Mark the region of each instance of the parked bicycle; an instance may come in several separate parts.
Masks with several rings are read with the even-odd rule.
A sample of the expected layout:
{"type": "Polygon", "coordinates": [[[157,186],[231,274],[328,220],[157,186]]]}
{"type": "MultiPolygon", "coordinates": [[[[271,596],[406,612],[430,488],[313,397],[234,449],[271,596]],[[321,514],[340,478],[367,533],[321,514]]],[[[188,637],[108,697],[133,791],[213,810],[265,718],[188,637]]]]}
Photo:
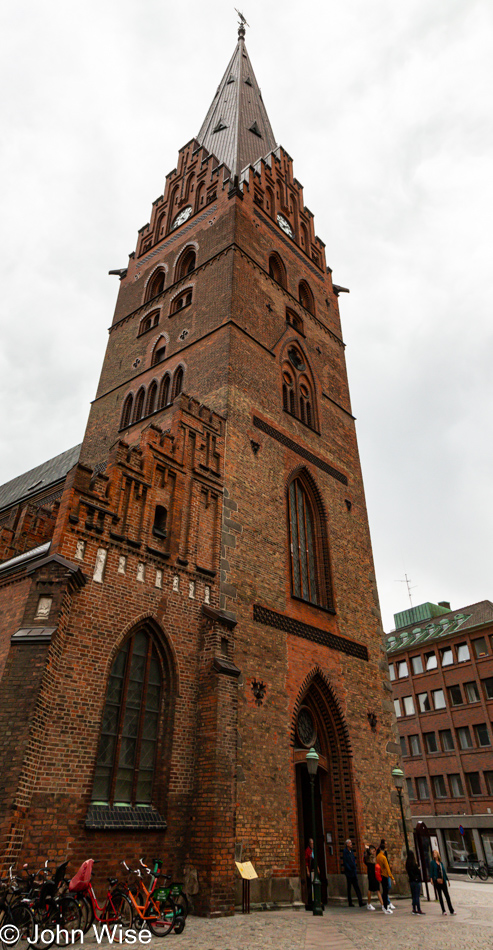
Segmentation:
{"type": "Polygon", "coordinates": [[[26,899],[22,897],[20,889],[10,878],[9,880],[0,880],[0,933],[2,937],[0,944],[1,950],[13,950],[17,947],[26,947],[33,938],[35,930],[35,922],[33,914],[26,899]]]}
{"type": "Polygon", "coordinates": [[[160,886],[158,882],[160,877],[166,877],[160,872],[161,862],[155,860],[155,866],[153,871],[140,861],[140,863],[150,878],[149,887],[143,882],[141,868],[132,868],[124,861],[120,862],[132,878],[126,884],[126,892],[134,910],[135,927],[140,928],[145,924],[155,936],[164,937],[174,929],[176,921],[176,908],[173,900],[170,895],[170,886],[160,886]]]}
{"type": "MultiPolygon", "coordinates": [[[[35,925],[35,941],[31,946],[47,950],[55,941],[57,932],[64,929],[72,935],[72,942],[76,942],[82,936],[81,923],[81,910],[79,904],[72,896],[62,893],[61,889],[64,884],[64,877],[68,864],[67,860],[57,867],[53,876],[49,877],[48,861],[46,861],[44,867],[35,872],[30,872],[28,866],[24,865],[20,874],[16,875],[15,880],[18,890],[17,895],[13,897],[13,904],[22,903],[28,905],[34,917],[35,925]],[[50,941],[48,934],[54,938],[50,941]]],[[[11,867],[10,872],[11,882],[15,881],[11,867]]]]}
{"type": "Polygon", "coordinates": [[[478,876],[481,881],[486,882],[490,874],[493,878],[493,865],[489,865],[482,861],[469,862],[467,870],[468,876],[471,880],[475,880],[478,876]]]}
{"type": "MultiPolygon", "coordinates": [[[[181,933],[185,927],[185,923],[189,910],[189,904],[187,896],[183,889],[183,883],[179,882],[173,882],[172,875],[165,875],[161,875],[165,880],[170,881],[169,887],[170,889],[169,895],[175,905],[175,911],[176,921],[174,927],[175,933],[181,933]]],[[[140,858],[139,862],[143,869],[149,874],[158,874],[163,863],[155,859],[153,872],[140,858]]]]}
{"type": "Polygon", "coordinates": [[[91,882],[94,860],[89,858],[81,866],[69,883],[69,890],[72,895],[76,895],[83,906],[83,921],[82,928],[85,935],[94,922],[110,925],[121,925],[124,930],[132,928],[133,918],[132,906],[117,878],[107,878],[109,886],[105,899],[102,904],[99,903],[91,882]]]}

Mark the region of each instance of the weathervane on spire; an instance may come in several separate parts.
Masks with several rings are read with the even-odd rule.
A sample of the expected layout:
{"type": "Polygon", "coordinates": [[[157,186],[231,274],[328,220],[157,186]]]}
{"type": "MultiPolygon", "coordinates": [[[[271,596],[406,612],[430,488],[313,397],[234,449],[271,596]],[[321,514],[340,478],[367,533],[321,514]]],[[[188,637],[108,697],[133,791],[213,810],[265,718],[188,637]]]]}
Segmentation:
{"type": "Polygon", "coordinates": [[[243,14],[236,8],[235,9],[240,19],[240,22],[238,28],[238,35],[239,39],[244,39],[245,35],[245,26],[249,26],[243,14]]]}

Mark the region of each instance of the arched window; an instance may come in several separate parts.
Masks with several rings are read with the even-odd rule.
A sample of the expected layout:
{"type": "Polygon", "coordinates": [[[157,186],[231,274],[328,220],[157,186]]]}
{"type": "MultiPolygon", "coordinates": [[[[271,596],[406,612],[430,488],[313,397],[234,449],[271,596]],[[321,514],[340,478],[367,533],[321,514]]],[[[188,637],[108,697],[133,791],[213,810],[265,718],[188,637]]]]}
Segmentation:
{"type": "Polygon", "coordinates": [[[170,378],[169,374],[165,374],[161,382],[160,392],[159,399],[159,408],[164,408],[168,405],[169,401],[170,385],[170,378]]]}
{"type": "Polygon", "coordinates": [[[292,583],[293,595],[314,604],[319,604],[315,541],[315,528],[313,508],[309,497],[301,480],[296,478],[290,484],[288,493],[292,583]]]}
{"type": "Polygon", "coordinates": [[[286,269],[280,257],[276,254],[271,254],[269,258],[269,276],[286,289],[286,269]]]}
{"type": "Polygon", "coordinates": [[[166,273],[163,269],[158,269],[152,276],[147,286],[145,299],[147,302],[164,290],[166,273]]]}
{"type": "Polygon", "coordinates": [[[287,308],[286,313],[286,322],[295,328],[299,332],[303,333],[303,322],[301,318],[293,311],[287,308]]]}
{"type": "Polygon", "coordinates": [[[152,413],[156,410],[157,397],[158,389],[158,385],[156,381],[153,381],[150,385],[148,391],[146,406],[146,415],[150,415],[152,413]]]}
{"type": "Polygon", "coordinates": [[[184,251],[176,266],[175,278],[176,282],[191,273],[196,268],[196,254],[195,249],[190,247],[184,251]]]}
{"type": "Polygon", "coordinates": [[[282,365],[282,393],[283,409],[311,428],[316,429],[316,421],[314,407],[313,383],[310,378],[310,372],[302,352],[296,344],[290,344],[287,353],[287,358],[282,365]]]}
{"type": "Polygon", "coordinates": [[[174,399],[182,392],[184,372],[181,366],[176,370],[174,377],[173,384],[173,391],[172,398],[174,399]]]}
{"type": "Polygon", "coordinates": [[[150,329],[158,325],[159,324],[160,310],[155,310],[157,311],[153,311],[142,318],[139,328],[138,336],[145,333],[150,329]]]}
{"type": "Polygon", "coordinates": [[[164,235],[165,229],[165,215],[164,213],[160,215],[157,221],[155,229],[155,243],[159,242],[164,235]]]}
{"type": "Polygon", "coordinates": [[[120,428],[122,429],[130,425],[132,415],[133,401],[133,394],[128,394],[125,400],[123,405],[121,421],[120,428]]]}
{"type": "Polygon", "coordinates": [[[170,313],[173,314],[178,312],[188,306],[192,303],[192,290],[190,287],[172,300],[170,313]]]}
{"type": "Polygon", "coordinates": [[[303,249],[307,252],[308,250],[308,233],[305,225],[302,223],[300,227],[300,242],[303,249]]]}
{"type": "Polygon", "coordinates": [[[136,398],[135,402],[134,417],[133,421],[136,422],[143,418],[144,414],[145,398],[145,389],[142,387],[139,391],[136,398]]]}
{"type": "Polygon", "coordinates": [[[301,281],[299,285],[299,293],[298,298],[301,305],[314,316],[315,312],[314,300],[312,292],[309,286],[305,281],[301,281]]]}
{"type": "Polygon", "coordinates": [[[323,505],[315,485],[309,473],[301,472],[289,482],[287,496],[290,552],[291,580],[293,596],[313,604],[332,610],[333,604],[326,518],[323,505]]]}
{"type": "Polygon", "coordinates": [[[152,531],[154,535],[160,538],[167,538],[167,533],[166,529],[167,521],[167,510],[164,506],[156,505],[154,522],[152,531]]]}
{"type": "Polygon", "coordinates": [[[102,804],[135,806],[151,804],[158,740],[158,731],[162,686],[161,666],[155,644],[150,633],[143,629],[130,638],[117,655],[111,669],[107,690],[91,801],[102,804]]]}
{"type": "Polygon", "coordinates": [[[157,342],[152,355],[151,365],[155,365],[161,362],[165,359],[166,355],[166,344],[165,340],[162,336],[157,342]]]}

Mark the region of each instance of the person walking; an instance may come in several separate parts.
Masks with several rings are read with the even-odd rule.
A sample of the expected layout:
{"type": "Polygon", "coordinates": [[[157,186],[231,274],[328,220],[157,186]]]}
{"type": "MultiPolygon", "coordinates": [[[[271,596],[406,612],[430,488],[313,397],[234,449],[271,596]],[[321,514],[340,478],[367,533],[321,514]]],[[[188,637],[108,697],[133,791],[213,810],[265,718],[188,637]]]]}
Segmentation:
{"type": "MultiPolygon", "coordinates": [[[[376,872],[377,865],[376,862],[376,847],[369,845],[365,851],[364,860],[367,869],[368,883],[368,893],[367,910],[374,911],[375,907],[371,902],[372,894],[376,893],[383,910],[383,903],[381,891],[381,881],[378,880],[376,872]]],[[[377,869],[380,871],[379,864],[377,869]]]]}
{"type": "Polygon", "coordinates": [[[352,843],[351,839],[347,839],[343,854],[343,866],[347,881],[348,906],[354,906],[351,899],[351,886],[354,890],[360,907],[364,906],[364,904],[358,882],[357,875],[357,868],[355,856],[352,849],[352,843]]]}
{"type": "Polygon", "coordinates": [[[432,860],[430,863],[430,875],[437,891],[442,911],[442,915],[446,915],[446,911],[444,906],[443,897],[444,895],[451,915],[456,915],[450,899],[448,884],[449,880],[438,850],[432,851],[432,860]]]}
{"type": "Polygon", "coordinates": [[[394,905],[389,900],[388,894],[389,890],[389,884],[390,880],[395,882],[386,856],[384,850],[377,850],[376,861],[380,868],[382,881],[383,913],[392,913],[395,909],[394,905]]]}
{"type": "Polygon", "coordinates": [[[409,851],[406,863],[406,872],[407,872],[410,885],[412,898],[412,913],[416,915],[425,915],[420,906],[420,897],[422,880],[422,876],[413,851],[409,851]]]}

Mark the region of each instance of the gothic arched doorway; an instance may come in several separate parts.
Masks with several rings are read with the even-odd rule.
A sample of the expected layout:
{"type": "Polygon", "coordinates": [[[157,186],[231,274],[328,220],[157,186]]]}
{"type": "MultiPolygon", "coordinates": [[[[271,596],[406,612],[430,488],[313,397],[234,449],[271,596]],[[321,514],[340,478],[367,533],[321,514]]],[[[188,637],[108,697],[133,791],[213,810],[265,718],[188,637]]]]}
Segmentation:
{"type": "Polygon", "coordinates": [[[330,876],[342,874],[342,854],[346,838],[352,838],[357,853],[357,835],[351,769],[351,751],[347,727],[338,703],[324,675],[320,670],[315,670],[301,690],[293,714],[293,740],[296,777],[300,863],[300,874],[303,896],[306,901],[305,849],[312,834],[312,817],[310,785],[306,764],[306,753],[313,745],[319,756],[319,765],[315,783],[315,815],[317,834],[317,857],[322,884],[322,898],[325,902],[330,886],[330,876]]]}

